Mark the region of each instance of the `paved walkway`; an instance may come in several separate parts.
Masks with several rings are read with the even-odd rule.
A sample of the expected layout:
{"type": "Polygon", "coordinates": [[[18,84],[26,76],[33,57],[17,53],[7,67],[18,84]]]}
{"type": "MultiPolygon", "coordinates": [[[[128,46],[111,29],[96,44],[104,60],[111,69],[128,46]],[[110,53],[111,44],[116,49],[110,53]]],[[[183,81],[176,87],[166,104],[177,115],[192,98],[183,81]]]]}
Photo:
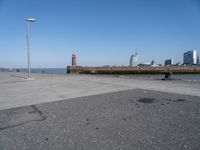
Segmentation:
{"type": "Polygon", "coordinates": [[[33,150],[37,149],[44,150],[48,149],[53,150],[57,149],[62,150],[66,149],[73,150],[103,149],[108,150],[128,150],[132,149],[149,150],[190,150],[199,149],[200,129],[200,86],[199,82],[167,81],[123,78],[100,76],[78,75],[66,75],[33,74],[34,80],[27,80],[25,74],[19,73],[0,72],[0,149],[10,149],[14,150],[22,149],[33,150]]]}
{"type": "Polygon", "coordinates": [[[135,79],[122,78],[101,76],[81,75],[62,75],[40,74],[32,74],[33,80],[26,80],[26,75],[22,73],[0,72],[0,110],[8,108],[23,106],[61,100],[85,96],[102,94],[107,93],[126,90],[133,89],[142,89],[159,91],[173,93],[189,95],[196,96],[200,96],[200,84],[194,82],[172,81],[149,80],[135,79]]]}

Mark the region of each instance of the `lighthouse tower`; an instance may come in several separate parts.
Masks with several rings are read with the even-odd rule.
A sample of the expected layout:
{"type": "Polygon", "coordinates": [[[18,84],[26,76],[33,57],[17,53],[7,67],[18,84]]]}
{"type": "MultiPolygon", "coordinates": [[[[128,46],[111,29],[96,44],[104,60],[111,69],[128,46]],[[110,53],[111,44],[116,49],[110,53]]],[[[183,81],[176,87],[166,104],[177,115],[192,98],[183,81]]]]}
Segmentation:
{"type": "Polygon", "coordinates": [[[72,66],[76,66],[76,54],[74,52],[72,55],[72,66]]]}

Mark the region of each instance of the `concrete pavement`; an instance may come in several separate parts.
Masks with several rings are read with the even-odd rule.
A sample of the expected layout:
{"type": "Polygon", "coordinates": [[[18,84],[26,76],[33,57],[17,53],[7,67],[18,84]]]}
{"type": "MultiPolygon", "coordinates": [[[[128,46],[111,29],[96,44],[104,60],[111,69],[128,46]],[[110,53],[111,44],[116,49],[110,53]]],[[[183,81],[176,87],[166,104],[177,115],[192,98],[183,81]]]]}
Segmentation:
{"type": "Polygon", "coordinates": [[[55,101],[85,96],[101,94],[112,92],[127,90],[132,89],[142,89],[159,91],[173,93],[195,96],[200,96],[200,84],[195,82],[171,81],[149,80],[138,79],[130,78],[122,78],[101,76],[81,75],[63,75],[41,74],[32,74],[33,80],[26,80],[26,74],[22,73],[0,72],[0,110],[10,108],[24,106],[55,101]]]}
{"type": "Polygon", "coordinates": [[[46,150],[66,150],[86,150],[90,149],[101,150],[128,150],[132,149],[145,150],[194,150],[199,149],[200,129],[200,89],[200,82],[167,81],[131,78],[123,78],[107,76],[69,75],[32,74],[33,80],[27,80],[25,74],[19,73],[0,72],[0,149],[5,150],[15,150],[22,149],[33,150],[37,149],[46,150]]]}

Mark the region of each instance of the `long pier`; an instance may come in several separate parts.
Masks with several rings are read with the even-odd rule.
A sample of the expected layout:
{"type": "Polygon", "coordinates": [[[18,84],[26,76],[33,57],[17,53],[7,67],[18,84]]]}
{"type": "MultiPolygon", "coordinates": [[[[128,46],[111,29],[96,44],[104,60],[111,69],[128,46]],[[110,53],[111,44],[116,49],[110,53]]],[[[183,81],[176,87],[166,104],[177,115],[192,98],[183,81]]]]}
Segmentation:
{"type": "Polygon", "coordinates": [[[200,73],[200,66],[160,66],[154,67],[150,66],[136,67],[120,66],[104,67],[94,67],[76,66],[68,66],[67,69],[67,73],[84,74],[162,74],[169,73],[180,74],[184,74],[188,73],[189,74],[200,73]]]}

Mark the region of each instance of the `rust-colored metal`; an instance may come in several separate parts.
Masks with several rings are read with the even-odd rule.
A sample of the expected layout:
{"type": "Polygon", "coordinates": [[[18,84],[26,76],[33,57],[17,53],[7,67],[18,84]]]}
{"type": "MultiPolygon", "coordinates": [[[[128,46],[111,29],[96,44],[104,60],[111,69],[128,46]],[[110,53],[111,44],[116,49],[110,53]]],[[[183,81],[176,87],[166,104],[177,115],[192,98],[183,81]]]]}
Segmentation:
{"type": "MultiPolygon", "coordinates": [[[[74,66],[68,66],[67,68],[67,72],[70,73],[85,73],[83,72],[92,73],[97,73],[98,75],[98,71],[101,71],[110,72],[109,74],[112,74],[114,72],[124,72],[124,71],[136,73],[165,73],[169,72],[174,73],[200,73],[200,66],[161,66],[153,67],[149,66],[135,67],[121,66],[103,67],[92,67],[74,66]]],[[[107,74],[109,73],[105,73],[107,74]]]]}

